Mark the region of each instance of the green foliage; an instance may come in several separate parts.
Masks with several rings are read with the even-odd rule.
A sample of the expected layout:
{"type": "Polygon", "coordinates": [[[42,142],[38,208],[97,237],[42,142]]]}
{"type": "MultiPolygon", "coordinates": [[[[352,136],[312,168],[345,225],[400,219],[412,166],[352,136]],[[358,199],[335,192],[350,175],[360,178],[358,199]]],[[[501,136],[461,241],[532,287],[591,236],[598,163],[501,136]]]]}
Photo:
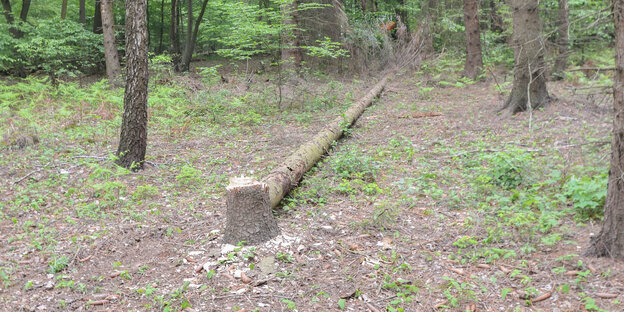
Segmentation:
{"type": "Polygon", "coordinates": [[[487,172],[489,180],[496,185],[508,189],[516,188],[526,181],[526,173],[529,166],[533,159],[532,155],[520,150],[505,152],[496,152],[484,155],[482,159],[487,162],[487,172]]]}
{"type": "Polygon", "coordinates": [[[598,219],[602,217],[604,211],[603,208],[606,196],[608,179],[608,174],[599,174],[592,177],[585,176],[580,178],[575,176],[571,177],[564,187],[564,194],[573,202],[576,213],[575,218],[578,221],[586,221],[592,219],[598,219]]]}
{"type": "Polygon", "coordinates": [[[333,42],[330,37],[324,37],[324,40],[316,40],[317,46],[305,46],[302,48],[306,49],[308,54],[315,57],[328,57],[332,58],[345,57],[349,57],[348,51],[341,48],[341,43],[337,42],[333,42]]]}
{"type": "Polygon", "coordinates": [[[365,181],[374,181],[378,170],[378,164],[369,156],[363,155],[355,149],[348,149],[348,150],[337,153],[333,155],[331,160],[330,165],[334,172],[345,179],[361,179],[365,181]]]}
{"type": "MultiPolygon", "coordinates": [[[[99,65],[103,58],[103,49],[101,43],[102,37],[84,29],[81,24],[68,20],[52,19],[44,20],[35,25],[25,24],[20,28],[24,33],[24,38],[18,39],[3,37],[0,46],[0,70],[12,72],[19,71],[35,71],[42,70],[52,77],[64,74],[71,74],[75,71],[87,71],[99,65]]],[[[0,23],[0,33],[8,33],[8,25],[0,23]]]]}
{"type": "Polygon", "coordinates": [[[202,180],[201,176],[202,172],[198,169],[197,169],[190,165],[186,164],[180,169],[180,173],[174,177],[180,186],[185,187],[196,188],[201,184],[202,180]]]}
{"type": "Polygon", "coordinates": [[[49,272],[53,274],[63,271],[69,264],[70,260],[67,256],[63,255],[62,256],[54,255],[51,258],[50,262],[48,263],[49,267],[49,272]]]}

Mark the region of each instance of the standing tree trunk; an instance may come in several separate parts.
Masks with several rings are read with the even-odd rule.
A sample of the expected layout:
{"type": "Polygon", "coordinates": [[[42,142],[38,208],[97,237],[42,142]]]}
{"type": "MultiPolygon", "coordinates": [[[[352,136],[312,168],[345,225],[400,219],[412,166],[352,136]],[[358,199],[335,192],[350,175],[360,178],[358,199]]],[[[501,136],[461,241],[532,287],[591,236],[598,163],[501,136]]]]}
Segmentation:
{"type": "Polygon", "coordinates": [[[79,0],[79,23],[86,25],[86,0],[79,0]]]}
{"type": "Polygon", "coordinates": [[[481,43],[480,39],[479,16],[479,0],[464,0],[464,16],[465,24],[466,46],[466,60],[463,75],[471,79],[476,79],[481,73],[483,67],[481,43]]]}
{"type": "Polygon", "coordinates": [[[126,0],[126,54],[127,62],[126,85],[124,99],[124,109],[120,139],[117,154],[118,158],[116,163],[121,166],[135,171],[143,168],[145,158],[147,142],[147,119],[148,63],[147,36],[146,10],[147,4],[146,0],[126,0]]]}
{"type": "Polygon", "coordinates": [[[563,73],[566,69],[567,65],[569,42],[569,11],[568,0],[558,0],[558,13],[557,30],[558,36],[557,41],[558,51],[558,55],[555,61],[553,72],[553,77],[559,79],[563,79],[563,73]]]}
{"type": "Polygon", "coordinates": [[[121,73],[121,69],[115,40],[114,23],[113,0],[101,0],[101,9],[102,23],[103,39],[105,51],[106,67],[107,76],[112,87],[117,87],[121,85],[119,80],[121,73]]]}
{"type": "Polygon", "coordinates": [[[101,5],[101,0],[96,0],[95,3],[94,21],[93,26],[93,32],[96,34],[102,34],[102,26],[101,5]]]}
{"type": "Polygon", "coordinates": [[[490,0],[489,3],[490,8],[489,21],[489,26],[490,30],[497,33],[501,33],[504,31],[503,26],[503,19],[500,14],[498,10],[498,7],[496,3],[498,1],[494,0],[490,0]]]}
{"type": "Polygon", "coordinates": [[[26,22],[29,11],[30,6],[31,4],[31,0],[23,0],[22,2],[22,6],[20,14],[20,18],[22,22],[26,22]]]}
{"type": "Polygon", "coordinates": [[[423,24],[423,37],[424,35],[423,44],[423,52],[427,54],[433,53],[435,49],[434,48],[433,35],[437,17],[437,7],[436,9],[437,2],[434,0],[428,0],[423,11],[424,13],[423,24]]]}
{"type": "Polygon", "coordinates": [[[195,27],[193,31],[193,16],[192,12],[191,1],[189,0],[189,3],[187,33],[185,47],[182,57],[182,59],[179,65],[178,71],[182,72],[190,70],[190,64],[194,48],[197,38],[200,25],[204,15],[208,0],[204,0],[200,13],[195,23],[195,27]]]}
{"type": "Polygon", "coordinates": [[[598,236],[592,238],[586,254],[596,256],[607,256],[620,259],[624,258],[624,0],[613,0],[613,11],[616,41],[615,48],[616,54],[614,82],[614,108],[613,135],[611,149],[611,158],[607,193],[604,210],[604,223],[598,236]]]}
{"type": "Polygon", "coordinates": [[[160,26],[159,41],[158,54],[162,53],[163,51],[163,46],[164,26],[164,5],[165,1],[163,0],[161,0],[161,13],[160,26]]]}
{"type": "Polygon", "coordinates": [[[174,54],[174,57],[180,54],[181,52],[178,26],[179,28],[178,0],[171,0],[171,21],[170,34],[172,45],[172,54],[174,54]]]}
{"type": "Polygon", "coordinates": [[[513,87],[510,96],[501,110],[507,110],[513,114],[523,111],[537,108],[547,104],[550,99],[546,85],[546,65],[544,61],[544,42],[541,32],[541,23],[538,12],[539,0],[512,0],[511,5],[513,16],[513,32],[512,41],[514,49],[514,74],[513,87]]]}
{"type": "Polygon", "coordinates": [[[299,13],[298,9],[299,5],[299,0],[294,0],[293,2],[282,7],[282,13],[286,17],[284,21],[285,34],[283,40],[283,46],[281,52],[281,59],[284,65],[284,68],[298,74],[301,65],[302,59],[302,54],[300,48],[301,35],[298,22],[299,17],[299,13]]]}
{"type": "Polygon", "coordinates": [[[61,19],[66,19],[67,9],[68,0],[64,0],[62,1],[61,12],[61,19]]]}

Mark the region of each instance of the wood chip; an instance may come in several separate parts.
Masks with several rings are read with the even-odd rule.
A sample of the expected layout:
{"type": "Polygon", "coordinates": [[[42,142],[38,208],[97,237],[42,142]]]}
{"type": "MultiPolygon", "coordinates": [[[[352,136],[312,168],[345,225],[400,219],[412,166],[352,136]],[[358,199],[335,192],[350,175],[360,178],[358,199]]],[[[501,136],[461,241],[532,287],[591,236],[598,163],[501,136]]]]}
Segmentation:
{"type": "Polygon", "coordinates": [[[77,260],[82,263],[86,262],[92,259],[93,257],[93,255],[90,255],[82,259],[77,260]]]}
{"type": "Polygon", "coordinates": [[[566,276],[574,276],[579,275],[577,274],[581,271],[576,270],[572,270],[565,273],[566,276]]]}
{"type": "Polygon", "coordinates": [[[476,304],[474,303],[467,305],[465,309],[466,312],[475,312],[476,310],[476,304]]]}
{"type": "Polygon", "coordinates": [[[230,281],[235,282],[236,280],[232,275],[225,273],[221,273],[221,276],[228,278],[230,281]]]}
{"type": "Polygon", "coordinates": [[[88,302],[88,305],[96,306],[103,305],[108,303],[108,300],[99,300],[95,301],[92,301],[88,302]]]}
{"type": "Polygon", "coordinates": [[[202,265],[200,265],[195,268],[195,273],[199,273],[204,269],[202,265]]]}
{"type": "Polygon", "coordinates": [[[116,300],[120,297],[117,295],[110,295],[108,296],[107,296],[103,299],[106,300],[116,300]]]}
{"type": "Polygon", "coordinates": [[[114,272],[109,275],[111,279],[112,278],[115,278],[121,275],[121,272],[119,271],[115,271],[117,272],[114,272]]]}
{"type": "Polygon", "coordinates": [[[551,297],[552,293],[553,292],[548,292],[539,296],[532,300],[533,304],[534,303],[538,302],[543,301],[551,297]]]}
{"type": "Polygon", "coordinates": [[[413,113],[405,114],[398,116],[398,118],[417,118],[432,117],[441,116],[442,114],[438,112],[417,112],[413,113]]]}
{"type": "Polygon", "coordinates": [[[620,295],[619,294],[607,293],[596,293],[595,296],[599,298],[606,299],[611,299],[616,298],[620,295]]]}
{"type": "Polygon", "coordinates": [[[197,263],[197,260],[196,260],[189,256],[188,256],[185,258],[188,262],[193,263],[197,263]]]}
{"type": "Polygon", "coordinates": [[[499,267],[502,272],[506,274],[508,274],[512,272],[512,270],[507,268],[507,267],[501,265],[500,267],[499,267]]]}
{"type": "Polygon", "coordinates": [[[591,264],[590,263],[587,267],[591,272],[595,274],[596,273],[599,271],[591,264]]]}
{"type": "Polygon", "coordinates": [[[451,271],[455,273],[460,275],[464,275],[465,273],[462,269],[456,268],[450,268],[451,271]]]}
{"type": "Polygon", "coordinates": [[[381,312],[380,310],[375,307],[371,304],[367,302],[366,305],[371,312],[381,312]]]}
{"type": "Polygon", "coordinates": [[[483,269],[488,269],[491,267],[487,264],[478,264],[477,267],[483,269]]]}

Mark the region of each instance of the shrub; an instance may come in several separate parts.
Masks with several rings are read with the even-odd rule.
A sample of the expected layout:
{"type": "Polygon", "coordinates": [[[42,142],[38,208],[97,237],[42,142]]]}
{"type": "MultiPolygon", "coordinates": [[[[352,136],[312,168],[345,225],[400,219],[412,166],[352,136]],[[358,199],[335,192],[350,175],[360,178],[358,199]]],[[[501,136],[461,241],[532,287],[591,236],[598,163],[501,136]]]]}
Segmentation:
{"type": "Polygon", "coordinates": [[[576,212],[575,219],[578,221],[584,221],[602,217],[603,213],[603,207],[605,203],[608,179],[608,174],[600,174],[592,177],[585,176],[580,178],[574,176],[564,185],[564,195],[572,200],[576,212]]]}

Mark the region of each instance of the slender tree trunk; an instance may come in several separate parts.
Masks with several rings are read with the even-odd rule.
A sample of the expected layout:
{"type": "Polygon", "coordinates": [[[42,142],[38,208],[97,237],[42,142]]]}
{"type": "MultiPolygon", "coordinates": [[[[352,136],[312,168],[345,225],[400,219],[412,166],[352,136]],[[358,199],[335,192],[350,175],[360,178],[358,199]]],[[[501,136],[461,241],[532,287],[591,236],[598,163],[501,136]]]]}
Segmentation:
{"type": "Polygon", "coordinates": [[[553,77],[560,79],[564,78],[563,77],[563,73],[567,66],[568,53],[569,41],[569,11],[568,0],[558,0],[558,13],[557,30],[558,36],[557,40],[558,52],[553,71],[553,77]]]}
{"type": "Polygon", "coordinates": [[[601,231],[597,236],[592,238],[586,254],[600,257],[605,256],[622,259],[624,258],[624,0],[613,0],[613,12],[615,28],[615,42],[616,59],[615,63],[616,69],[614,79],[614,113],[612,146],[608,185],[604,211],[604,222],[601,231]]]}
{"type": "Polygon", "coordinates": [[[136,171],[143,168],[145,158],[147,142],[147,119],[148,61],[147,38],[147,27],[146,16],[147,4],[146,0],[126,0],[126,54],[127,64],[126,85],[124,99],[124,109],[120,139],[117,154],[118,158],[116,164],[136,171]]]}
{"type": "Polygon", "coordinates": [[[1,0],[3,8],[3,12],[8,25],[12,25],[9,29],[9,31],[12,37],[18,39],[22,37],[23,35],[22,31],[14,25],[15,23],[11,5],[9,0],[1,0]]]}
{"type": "Polygon", "coordinates": [[[512,114],[522,111],[535,109],[548,103],[550,99],[546,85],[546,65],[544,61],[544,55],[545,51],[544,42],[541,32],[541,23],[538,12],[538,0],[512,0],[511,5],[513,16],[513,38],[512,42],[514,49],[514,78],[512,90],[510,96],[501,110],[507,109],[512,114]]]}
{"type": "Polygon", "coordinates": [[[149,0],[147,0],[146,15],[147,24],[147,28],[148,36],[147,34],[148,43],[147,41],[148,50],[149,52],[151,44],[151,40],[150,21],[150,11],[149,0]]]}
{"type": "Polygon", "coordinates": [[[171,0],[171,25],[170,34],[172,45],[171,49],[172,49],[171,53],[178,56],[181,52],[178,27],[179,26],[178,19],[179,21],[178,6],[178,0],[171,0]]]}
{"type": "Polygon", "coordinates": [[[299,73],[302,61],[302,55],[300,47],[301,35],[299,27],[299,0],[295,0],[290,4],[282,6],[282,14],[289,17],[284,20],[284,24],[286,31],[283,38],[283,46],[281,52],[281,59],[284,65],[285,70],[297,74],[299,73]]]}
{"type": "Polygon", "coordinates": [[[409,13],[407,9],[406,11],[405,4],[405,0],[398,0],[399,7],[395,10],[395,14],[399,17],[401,22],[405,25],[408,31],[409,31],[409,13]]]}
{"type": "Polygon", "coordinates": [[[22,6],[20,14],[20,17],[21,21],[26,22],[30,7],[31,3],[31,0],[23,0],[22,2],[22,6]]]}
{"type": "Polygon", "coordinates": [[[163,0],[161,0],[161,17],[160,24],[159,43],[158,52],[159,54],[163,52],[163,46],[164,26],[164,5],[165,1],[163,0]]]}
{"type": "MultiPolygon", "coordinates": [[[[193,20],[192,10],[189,10],[188,14],[189,14],[187,29],[187,40],[181,62],[178,70],[182,72],[189,70],[193,52],[196,42],[200,25],[204,15],[208,0],[204,0],[200,13],[195,23],[194,30],[192,26],[193,20]]],[[[189,0],[189,4],[192,2],[189,0]]]]}
{"type": "Polygon", "coordinates": [[[93,26],[93,32],[97,34],[102,34],[102,26],[101,5],[101,0],[96,0],[95,3],[94,21],[93,26]]]}
{"type": "Polygon", "coordinates": [[[429,54],[434,52],[434,45],[433,38],[437,16],[437,2],[434,0],[428,0],[423,11],[425,15],[423,19],[423,37],[424,35],[423,44],[423,53],[429,54]]]}
{"type": "Polygon", "coordinates": [[[61,14],[61,19],[66,19],[67,9],[68,0],[64,0],[62,1],[61,14]]]}
{"type": "Polygon", "coordinates": [[[503,31],[503,21],[498,11],[498,7],[496,3],[498,1],[494,0],[490,0],[489,3],[490,8],[489,21],[489,26],[491,31],[498,33],[502,33],[503,31]]]}
{"type": "Polygon", "coordinates": [[[476,79],[481,73],[483,67],[481,43],[480,39],[479,16],[479,0],[464,0],[464,14],[466,43],[466,60],[463,75],[471,79],[476,79]]]}
{"type": "Polygon", "coordinates": [[[121,69],[115,40],[114,23],[113,0],[101,0],[101,9],[102,23],[103,39],[105,51],[106,67],[107,76],[112,87],[117,87],[121,84],[119,80],[121,73],[121,69]]]}
{"type": "Polygon", "coordinates": [[[86,0],[79,0],[79,23],[86,25],[86,0]]]}

